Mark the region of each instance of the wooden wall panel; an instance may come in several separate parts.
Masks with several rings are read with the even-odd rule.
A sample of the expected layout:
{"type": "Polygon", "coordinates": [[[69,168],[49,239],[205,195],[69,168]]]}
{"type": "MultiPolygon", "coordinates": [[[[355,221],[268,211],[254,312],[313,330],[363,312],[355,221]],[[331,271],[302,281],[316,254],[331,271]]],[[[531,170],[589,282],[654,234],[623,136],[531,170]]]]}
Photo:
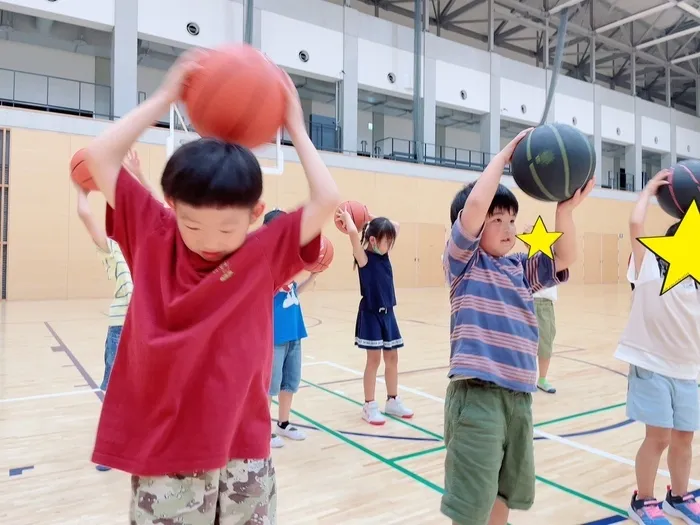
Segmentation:
{"type": "MultiPolygon", "coordinates": [[[[68,163],[72,153],[89,142],[90,138],[57,133],[13,128],[10,164],[11,173],[8,254],[8,298],[13,299],[38,299],[111,296],[113,283],[107,281],[99,255],[75,213],[75,193],[68,179],[68,163]]],[[[330,168],[344,200],[357,200],[366,204],[372,213],[389,217],[402,224],[402,232],[392,255],[397,287],[445,286],[440,259],[449,230],[449,212],[452,199],[463,183],[419,178],[350,169],[330,168]]],[[[589,198],[575,211],[579,256],[571,269],[571,283],[624,281],[629,253],[628,218],[635,203],[601,198],[589,198]]],[[[287,161],[283,175],[265,175],[263,197],[267,211],[274,208],[293,209],[308,198],[308,187],[301,164],[287,161]]],[[[334,246],[335,256],[333,266],[318,278],[318,289],[358,290],[349,239],[330,222],[323,230],[334,246]]],[[[515,188],[520,207],[517,225],[519,233],[540,215],[549,229],[554,230],[556,205],[533,200],[515,188]]],[[[160,178],[166,162],[164,145],[136,144],[142,167],[156,193],[160,196],[160,178]]],[[[648,213],[648,235],[661,235],[672,221],[656,206],[650,206],[648,213]]],[[[96,194],[89,197],[93,213],[103,221],[105,201],[96,194]]]]}

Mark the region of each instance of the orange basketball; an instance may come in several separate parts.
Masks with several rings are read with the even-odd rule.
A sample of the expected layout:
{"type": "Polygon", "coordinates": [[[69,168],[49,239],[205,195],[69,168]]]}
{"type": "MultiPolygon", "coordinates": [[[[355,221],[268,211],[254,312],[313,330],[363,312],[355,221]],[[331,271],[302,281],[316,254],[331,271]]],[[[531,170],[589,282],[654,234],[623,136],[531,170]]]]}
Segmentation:
{"type": "MultiPolygon", "coordinates": [[[[340,204],[338,208],[343,210],[347,209],[353,219],[353,221],[358,231],[361,231],[363,227],[370,219],[368,208],[359,202],[350,200],[351,201],[346,201],[340,204]]],[[[336,226],[342,233],[348,233],[342,221],[336,217],[335,222],[336,226]]]]}
{"type": "Polygon", "coordinates": [[[286,108],[286,89],[284,73],[261,52],[246,44],[225,46],[205,53],[200,62],[202,67],[191,75],[183,92],[182,99],[193,127],[203,137],[211,137],[253,148],[274,140],[278,129],[283,125],[286,108]]]}
{"type": "Polygon", "coordinates": [[[312,273],[320,273],[326,270],[330,265],[334,256],[334,249],[332,244],[329,239],[322,235],[321,236],[321,244],[318,260],[310,264],[306,265],[305,269],[312,273]]]}
{"type": "Polygon", "coordinates": [[[70,162],[71,178],[76,183],[84,190],[88,192],[93,191],[97,191],[98,189],[87,167],[87,163],[85,161],[85,150],[80,148],[73,156],[70,162]]]}

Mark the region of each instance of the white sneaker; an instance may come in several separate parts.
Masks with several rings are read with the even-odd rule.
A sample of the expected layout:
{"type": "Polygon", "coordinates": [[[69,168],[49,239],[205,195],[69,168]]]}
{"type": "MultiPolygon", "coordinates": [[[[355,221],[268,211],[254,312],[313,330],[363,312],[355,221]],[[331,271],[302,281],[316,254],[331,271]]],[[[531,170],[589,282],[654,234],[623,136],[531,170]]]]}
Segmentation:
{"type": "Polygon", "coordinates": [[[373,425],[379,426],[385,424],[385,419],[379,410],[378,403],[374,401],[364,404],[362,414],[362,419],[373,425]]]}
{"type": "Polygon", "coordinates": [[[407,408],[399,397],[388,399],[386,403],[384,413],[397,417],[405,419],[409,419],[413,417],[414,413],[411,409],[407,408]]]}
{"type": "Polygon", "coordinates": [[[275,434],[271,434],[271,440],[270,444],[271,448],[282,448],[284,445],[284,440],[279,436],[275,434]]]}
{"type": "Polygon", "coordinates": [[[298,441],[305,440],[306,436],[304,432],[290,424],[284,429],[277,424],[275,428],[275,432],[281,436],[285,437],[292,440],[298,441]]]}

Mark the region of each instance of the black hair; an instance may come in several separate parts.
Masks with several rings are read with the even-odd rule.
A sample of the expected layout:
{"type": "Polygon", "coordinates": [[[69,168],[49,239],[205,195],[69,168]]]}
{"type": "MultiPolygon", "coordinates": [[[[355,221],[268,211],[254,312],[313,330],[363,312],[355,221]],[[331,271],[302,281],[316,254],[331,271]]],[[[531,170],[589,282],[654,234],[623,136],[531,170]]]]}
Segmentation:
{"type": "Polygon", "coordinates": [[[161,180],[161,184],[165,197],[196,207],[229,207],[234,206],[251,207],[257,203],[262,196],[263,184],[262,170],[254,154],[245,147],[211,138],[203,138],[188,143],[177,149],[167,162],[161,180]]]}
{"type": "MultiPolygon", "coordinates": [[[[662,277],[665,277],[667,273],[669,268],[669,264],[664,260],[655,254],[658,266],[662,277]]],[[[680,225],[680,220],[670,226],[666,231],[665,236],[671,236],[675,235],[680,225]]],[[[699,284],[697,280],[694,279],[696,288],[698,288],[699,284]]]]}
{"type": "Polygon", "coordinates": [[[281,215],[286,215],[286,212],[282,210],[278,209],[274,209],[265,214],[263,221],[264,226],[281,215]]]}
{"type": "MultiPolygon", "coordinates": [[[[379,242],[387,238],[390,248],[394,244],[397,234],[394,224],[387,217],[377,217],[364,224],[361,233],[361,243],[364,247],[365,243],[369,241],[370,237],[374,237],[379,242]]],[[[355,261],[354,265],[357,265],[357,261],[355,261]]]]}
{"type": "MultiPolygon", "coordinates": [[[[495,211],[500,210],[507,211],[517,215],[519,210],[519,204],[517,198],[508,188],[501,184],[499,184],[488,211],[488,215],[492,215],[495,211]]],[[[456,194],[452,202],[450,210],[450,218],[451,224],[455,223],[459,215],[459,212],[463,209],[468,197],[476,182],[471,182],[459,191],[456,194]]]]}

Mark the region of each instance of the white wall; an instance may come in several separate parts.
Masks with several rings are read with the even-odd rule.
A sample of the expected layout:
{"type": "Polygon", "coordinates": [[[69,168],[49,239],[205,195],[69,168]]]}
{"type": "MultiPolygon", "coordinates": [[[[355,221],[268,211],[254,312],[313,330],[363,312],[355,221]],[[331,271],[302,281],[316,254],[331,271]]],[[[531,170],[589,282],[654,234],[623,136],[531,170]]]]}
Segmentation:
{"type": "MultiPolygon", "coordinates": [[[[10,1],[0,1],[0,10],[6,10],[34,16],[39,16],[50,19],[103,30],[110,30],[114,25],[114,0],[62,0],[58,1],[34,0],[14,0],[10,1]]],[[[176,0],[168,0],[169,3],[176,0]]]]}
{"type": "Polygon", "coordinates": [[[138,29],[140,38],[168,45],[183,47],[197,46],[207,48],[215,47],[228,42],[242,41],[243,29],[243,5],[229,0],[200,0],[196,2],[192,0],[138,0],[138,29]],[[200,32],[197,36],[190,35],[187,30],[187,24],[194,22],[199,26],[200,32]]]}
{"type": "Polygon", "coordinates": [[[276,63],[288,70],[323,79],[336,80],[342,78],[343,48],[343,36],[341,32],[331,30],[304,22],[298,21],[263,10],[261,18],[261,50],[266,54],[276,63]],[[302,51],[306,51],[307,62],[303,62],[299,56],[302,51]]]}
{"type": "MultiPolygon", "coordinates": [[[[255,0],[257,38],[261,48],[280,64],[301,74],[328,79],[341,79],[344,62],[344,45],[357,41],[358,74],[360,87],[404,98],[413,96],[413,32],[410,28],[355,11],[346,11],[339,5],[320,0],[255,0]],[[298,52],[303,49],[311,55],[307,63],[299,61],[298,52]],[[393,84],[386,78],[390,72],[396,77],[393,84]]],[[[635,119],[642,121],[642,145],[647,149],[663,153],[674,147],[679,155],[700,157],[700,119],[605,88],[562,76],[559,80],[552,110],[555,121],[573,123],[586,134],[592,135],[596,107],[600,106],[601,129],[604,140],[626,145],[635,143],[635,119]],[[676,129],[670,128],[675,119],[676,129]]],[[[243,2],[230,0],[204,0],[198,3],[186,0],[139,0],[138,27],[140,37],[178,47],[198,46],[209,47],[243,40],[243,2]],[[193,21],[201,27],[199,36],[188,35],[185,25],[193,21]]],[[[490,110],[490,55],[485,51],[427,34],[425,40],[425,56],[436,61],[436,76],[425,80],[435,92],[438,105],[479,114],[490,110]]],[[[547,73],[540,68],[501,56],[500,110],[502,118],[531,126],[539,122],[546,99],[547,73]]],[[[0,67],[94,83],[94,59],[88,56],[0,41],[0,67]]],[[[104,29],[113,26],[114,0],[15,0],[0,3],[1,8],[104,29]]],[[[50,104],[92,109],[95,95],[88,86],[78,90],[68,81],[52,80],[49,92],[50,104]]],[[[26,77],[18,81],[15,95],[36,102],[46,102],[46,80],[26,77]]],[[[474,131],[448,129],[445,133],[446,145],[468,149],[480,149],[480,140],[474,131]]],[[[410,139],[412,126],[410,120],[387,117],[384,124],[384,135],[410,139]]],[[[162,78],[162,71],[139,68],[138,89],[150,95],[162,78]]],[[[367,125],[371,116],[358,115],[358,144],[372,137],[367,125]]],[[[8,74],[0,72],[0,96],[8,98],[8,74]]]]}

